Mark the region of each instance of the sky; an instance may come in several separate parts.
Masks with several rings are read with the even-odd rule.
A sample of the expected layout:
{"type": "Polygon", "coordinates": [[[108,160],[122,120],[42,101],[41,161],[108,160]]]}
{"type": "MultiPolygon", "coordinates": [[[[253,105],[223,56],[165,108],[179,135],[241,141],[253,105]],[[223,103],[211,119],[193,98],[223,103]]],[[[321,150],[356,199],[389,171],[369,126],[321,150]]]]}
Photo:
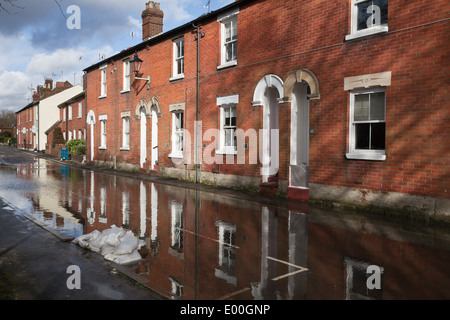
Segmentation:
{"type": "MultiPolygon", "coordinates": [[[[83,69],[105,58],[115,54],[142,41],[142,24],[141,15],[147,0],[13,0],[12,5],[5,0],[0,0],[0,110],[18,111],[32,101],[32,93],[38,85],[44,85],[44,78],[53,78],[54,84],[58,81],[68,81],[75,85],[81,85],[83,69]],[[79,15],[73,10],[74,6],[79,7],[79,15]]],[[[207,12],[207,0],[156,0],[164,14],[163,33],[184,24],[207,12]]],[[[210,0],[210,10],[214,11],[236,0],[210,0]]]]}

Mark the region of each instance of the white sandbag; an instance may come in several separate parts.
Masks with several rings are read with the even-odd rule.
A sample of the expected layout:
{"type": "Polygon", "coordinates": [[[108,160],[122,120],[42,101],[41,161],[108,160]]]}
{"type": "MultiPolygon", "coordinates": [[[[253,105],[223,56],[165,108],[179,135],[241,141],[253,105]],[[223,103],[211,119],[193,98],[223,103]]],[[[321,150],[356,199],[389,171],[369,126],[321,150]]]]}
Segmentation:
{"type": "Polygon", "coordinates": [[[130,230],[121,238],[120,244],[119,244],[114,252],[114,255],[121,255],[130,254],[135,250],[137,249],[138,245],[138,240],[133,234],[130,230]]]}
{"type": "Polygon", "coordinates": [[[108,254],[112,254],[116,250],[116,246],[111,245],[107,244],[104,244],[101,249],[100,253],[104,256],[108,254]]]}
{"type": "Polygon", "coordinates": [[[132,253],[128,254],[121,255],[109,254],[103,257],[107,260],[112,261],[118,264],[123,265],[131,264],[139,262],[142,258],[136,248],[132,253]]]}
{"type": "Polygon", "coordinates": [[[145,246],[146,244],[144,240],[140,240],[134,236],[134,234],[130,231],[126,231],[122,228],[118,228],[114,224],[111,228],[100,232],[96,230],[87,235],[83,235],[73,240],[72,242],[90,250],[97,252],[103,255],[105,259],[112,261],[118,264],[130,264],[139,262],[142,258],[139,253],[138,250],[145,246]]]}
{"type": "Polygon", "coordinates": [[[82,235],[76,238],[71,242],[75,244],[76,244],[84,248],[88,248],[89,244],[89,242],[97,238],[101,234],[98,230],[94,230],[94,231],[88,234],[82,235]]]}
{"type": "Polygon", "coordinates": [[[90,247],[91,247],[93,251],[100,252],[103,245],[107,244],[115,246],[119,246],[120,242],[119,238],[126,233],[125,232],[122,228],[117,228],[114,224],[111,228],[103,231],[100,236],[99,236],[95,239],[91,241],[90,242],[90,247]]]}

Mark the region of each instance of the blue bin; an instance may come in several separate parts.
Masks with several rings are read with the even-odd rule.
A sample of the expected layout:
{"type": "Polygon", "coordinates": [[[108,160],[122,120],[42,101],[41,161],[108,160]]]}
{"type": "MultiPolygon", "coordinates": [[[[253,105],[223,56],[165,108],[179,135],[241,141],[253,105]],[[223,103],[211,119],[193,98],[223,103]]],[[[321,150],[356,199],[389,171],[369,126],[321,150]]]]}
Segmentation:
{"type": "Polygon", "coordinates": [[[61,160],[69,160],[69,151],[67,147],[62,147],[61,150],[61,160]]]}

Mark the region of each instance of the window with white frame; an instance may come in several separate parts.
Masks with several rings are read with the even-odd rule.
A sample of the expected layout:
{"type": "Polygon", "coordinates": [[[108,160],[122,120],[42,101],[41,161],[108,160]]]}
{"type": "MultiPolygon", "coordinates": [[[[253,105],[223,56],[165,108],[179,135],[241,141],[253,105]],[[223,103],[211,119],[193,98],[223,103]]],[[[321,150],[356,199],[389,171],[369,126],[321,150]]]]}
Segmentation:
{"type": "Polygon", "coordinates": [[[81,140],[82,140],[82,130],[78,130],[78,139],[81,140]]]}
{"type": "Polygon", "coordinates": [[[107,65],[104,65],[100,67],[101,77],[101,88],[100,97],[106,97],[107,93],[107,65]]]}
{"type": "Polygon", "coordinates": [[[82,102],[79,102],[78,105],[78,118],[82,118],[82,102]]]}
{"type": "Polygon", "coordinates": [[[123,137],[122,150],[129,150],[130,140],[130,118],[127,116],[126,116],[122,118],[123,124],[123,137]]]}
{"type": "Polygon", "coordinates": [[[101,126],[101,144],[99,148],[102,149],[106,149],[106,145],[107,141],[106,142],[107,134],[106,136],[107,130],[106,124],[107,120],[107,115],[101,115],[99,118],[101,126]]]}
{"type": "Polygon", "coordinates": [[[173,300],[178,298],[182,297],[183,293],[183,285],[172,277],[169,277],[169,279],[171,283],[171,288],[172,298],[173,300]]]}
{"type": "Polygon", "coordinates": [[[72,120],[72,105],[69,105],[68,108],[68,120],[72,120]]]}
{"type": "Polygon", "coordinates": [[[123,62],[123,91],[121,92],[126,92],[130,91],[130,60],[128,59],[124,61],[123,62]]]}
{"type": "Polygon", "coordinates": [[[221,64],[218,68],[222,68],[235,65],[237,64],[237,41],[238,37],[237,26],[237,15],[239,12],[239,8],[232,11],[219,16],[218,20],[221,24],[221,64]]]}
{"type": "Polygon", "coordinates": [[[352,0],[351,7],[351,30],[350,34],[346,36],[346,40],[350,40],[375,34],[386,32],[388,32],[388,0],[352,0]]]}
{"type": "Polygon", "coordinates": [[[350,159],[375,160],[385,160],[386,114],[386,89],[382,88],[372,88],[355,90],[350,92],[350,144],[350,151],[346,157],[350,159]]]}
{"type": "Polygon", "coordinates": [[[221,118],[222,126],[221,128],[223,132],[223,143],[224,149],[231,149],[236,150],[236,105],[225,105],[221,107],[221,118]]]}
{"type": "Polygon", "coordinates": [[[104,223],[108,222],[107,221],[107,214],[106,216],[107,210],[107,191],[105,187],[102,187],[100,190],[100,209],[101,209],[100,213],[99,222],[104,223]]]}
{"type": "Polygon", "coordinates": [[[175,201],[172,201],[171,206],[171,248],[181,252],[183,248],[183,216],[182,218],[183,210],[183,205],[175,201]]]}
{"type": "Polygon", "coordinates": [[[179,79],[184,77],[184,38],[180,38],[173,41],[173,76],[171,80],[179,79]]]}
{"type": "Polygon", "coordinates": [[[237,149],[236,127],[237,121],[236,106],[239,101],[239,95],[231,95],[217,98],[217,104],[220,108],[220,129],[219,150],[215,150],[217,154],[237,154],[237,149]]]}
{"type": "Polygon", "coordinates": [[[183,111],[179,110],[172,112],[172,150],[171,157],[182,157],[183,155],[183,139],[184,119],[184,115],[183,111]]]}
{"type": "Polygon", "coordinates": [[[364,261],[357,260],[346,256],[344,259],[345,264],[346,282],[346,300],[381,300],[383,296],[383,286],[381,285],[384,271],[383,267],[364,261]],[[370,288],[367,284],[373,282],[369,278],[375,276],[379,278],[378,280],[380,287],[378,288],[370,288]],[[371,274],[370,270],[375,270],[379,272],[371,274]]]}
{"type": "Polygon", "coordinates": [[[68,136],[69,138],[68,139],[69,141],[72,140],[73,136],[72,138],[72,131],[68,131],[68,136]]]}
{"type": "Polygon", "coordinates": [[[226,280],[227,282],[236,285],[236,278],[234,274],[235,260],[235,249],[236,227],[235,225],[227,223],[220,221],[216,221],[215,225],[217,226],[219,248],[218,249],[218,266],[215,271],[215,276],[222,279],[226,280]]]}
{"type": "Polygon", "coordinates": [[[77,138],[76,131],[74,128],[73,133],[73,139],[76,139],[77,138]]]}
{"type": "Polygon", "coordinates": [[[63,116],[63,122],[67,121],[66,120],[66,108],[62,108],[63,116]]]}

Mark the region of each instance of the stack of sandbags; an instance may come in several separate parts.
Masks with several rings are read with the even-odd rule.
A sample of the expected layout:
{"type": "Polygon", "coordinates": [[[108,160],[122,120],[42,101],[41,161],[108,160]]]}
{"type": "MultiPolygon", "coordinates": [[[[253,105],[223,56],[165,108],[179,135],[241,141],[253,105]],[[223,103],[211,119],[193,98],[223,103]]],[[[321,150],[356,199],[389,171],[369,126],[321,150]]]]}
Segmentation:
{"type": "Polygon", "coordinates": [[[102,254],[105,259],[122,265],[135,263],[139,262],[142,258],[138,251],[145,245],[145,241],[137,239],[131,231],[126,231],[122,228],[118,228],[114,224],[111,228],[100,232],[96,230],[88,234],[80,236],[71,242],[79,246],[102,254]]]}

